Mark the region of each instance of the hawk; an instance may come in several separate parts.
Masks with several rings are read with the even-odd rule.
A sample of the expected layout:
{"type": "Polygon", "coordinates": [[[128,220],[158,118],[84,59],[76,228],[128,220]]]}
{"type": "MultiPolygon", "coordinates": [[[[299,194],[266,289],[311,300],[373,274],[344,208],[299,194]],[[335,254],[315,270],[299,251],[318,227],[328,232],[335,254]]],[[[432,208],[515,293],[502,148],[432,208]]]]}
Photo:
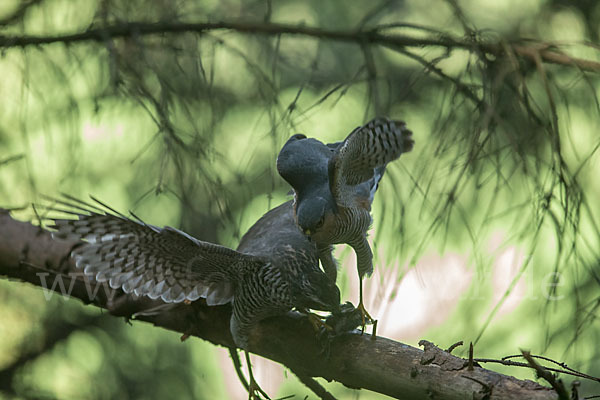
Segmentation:
{"type": "Polygon", "coordinates": [[[381,118],[376,118],[364,125],[353,130],[344,141],[326,145],[316,139],[308,138],[302,134],[293,135],[284,145],[277,158],[277,169],[280,174],[294,189],[294,214],[299,228],[316,243],[322,265],[328,276],[335,282],[337,275],[337,265],[332,254],[332,245],[344,243],[350,245],[356,253],[358,274],[360,279],[360,299],[358,308],[362,311],[363,321],[367,318],[372,320],[364,308],[362,290],[362,278],[371,274],[373,270],[372,253],[367,238],[367,232],[372,222],[370,211],[375,192],[389,162],[396,160],[401,154],[412,150],[414,143],[411,132],[404,122],[381,118]]]}
{"type": "Polygon", "coordinates": [[[115,211],[97,200],[93,205],[68,196],[66,200],[58,200],[53,209],[68,214],[75,218],[52,218],[55,238],[84,240],[83,244],[72,251],[77,266],[100,282],[108,281],[112,288],[120,288],[125,292],[173,303],[205,299],[207,305],[232,304],[230,328],[235,344],[242,349],[248,350],[248,335],[254,324],[267,317],[284,314],[293,308],[335,311],[339,309],[340,289],[320,270],[316,246],[299,231],[294,221],[292,202],[287,202],[268,212],[255,223],[242,238],[237,250],[199,240],[177,229],[168,226],[161,228],[146,223],[132,214],[131,218],[115,211]]]}

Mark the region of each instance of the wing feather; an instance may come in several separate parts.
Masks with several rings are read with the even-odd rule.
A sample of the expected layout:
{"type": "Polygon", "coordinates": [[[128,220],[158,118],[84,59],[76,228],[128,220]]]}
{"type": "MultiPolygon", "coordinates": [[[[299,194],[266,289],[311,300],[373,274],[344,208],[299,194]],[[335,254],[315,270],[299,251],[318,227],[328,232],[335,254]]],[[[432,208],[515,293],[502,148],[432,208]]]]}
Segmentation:
{"type": "Polygon", "coordinates": [[[357,185],[374,178],[375,169],[383,167],[388,163],[398,158],[402,153],[410,151],[414,143],[411,137],[412,132],[406,128],[406,124],[401,121],[396,121],[385,118],[377,118],[351,132],[341,145],[337,146],[334,156],[330,160],[329,168],[330,180],[332,192],[337,199],[344,186],[357,185]]]}
{"type": "Polygon", "coordinates": [[[51,218],[54,238],[84,240],[85,244],[72,251],[77,267],[83,268],[85,273],[102,282],[106,281],[114,288],[121,288],[126,292],[170,302],[194,301],[202,297],[211,305],[225,304],[233,299],[239,269],[265,264],[260,258],[242,253],[216,244],[200,241],[181,231],[171,227],[161,228],[147,224],[138,218],[130,219],[98,201],[94,199],[101,207],[66,196],[66,200],[60,199],[55,202],[62,208],[49,208],[78,218],[51,218]]]}

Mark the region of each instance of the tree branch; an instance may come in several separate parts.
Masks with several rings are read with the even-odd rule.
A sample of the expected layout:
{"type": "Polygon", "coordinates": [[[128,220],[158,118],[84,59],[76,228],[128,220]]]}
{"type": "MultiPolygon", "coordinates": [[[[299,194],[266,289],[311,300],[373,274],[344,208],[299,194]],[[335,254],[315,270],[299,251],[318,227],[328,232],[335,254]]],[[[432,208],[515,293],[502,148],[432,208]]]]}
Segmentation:
{"type": "MultiPolygon", "coordinates": [[[[527,380],[523,381],[475,366],[472,372],[467,369],[467,361],[454,356],[425,341],[425,351],[381,337],[371,341],[370,335],[348,334],[336,337],[329,344],[329,358],[323,352],[323,344],[316,339],[312,326],[305,317],[293,312],[283,316],[262,321],[251,334],[249,347],[252,352],[285,365],[300,376],[319,377],[340,382],[349,387],[366,389],[396,397],[420,399],[452,399],[479,398],[483,392],[489,394],[489,399],[558,399],[554,391],[527,380]]],[[[163,303],[143,298],[134,298],[120,291],[103,287],[95,293],[96,285],[78,271],[69,255],[76,242],[60,242],[52,240],[49,233],[38,227],[12,219],[6,210],[0,210],[0,274],[60,292],[70,291],[70,296],[108,310],[111,314],[130,318],[134,313],[162,306],[163,312],[155,316],[151,313],[141,314],[136,318],[167,329],[198,337],[217,345],[235,347],[228,327],[231,310],[229,305],[212,307],[206,306],[202,301],[165,307],[163,303]],[[64,283],[63,289],[57,284],[52,288],[57,281],[64,283]]]]}
{"type": "Polygon", "coordinates": [[[535,369],[538,376],[548,381],[555,390],[559,396],[559,400],[569,400],[569,396],[562,382],[562,381],[556,379],[553,374],[538,364],[528,351],[522,351],[523,356],[531,366],[535,369]]]}
{"type": "MultiPolygon", "coordinates": [[[[497,57],[505,54],[505,42],[479,42],[469,38],[459,38],[440,32],[434,37],[426,38],[399,34],[381,33],[381,29],[344,31],[305,26],[273,23],[242,21],[230,22],[215,22],[184,23],[178,22],[163,22],[155,23],[135,22],[119,23],[70,34],[51,36],[21,35],[0,35],[0,48],[7,48],[35,46],[57,43],[68,44],[91,41],[104,43],[108,38],[124,38],[148,35],[175,34],[191,32],[201,34],[214,31],[228,30],[243,33],[277,36],[285,34],[361,44],[368,43],[399,47],[439,47],[450,49],[477,50],[497,57]]],[[[568,66],[574,66],[585,71],[600,72],[600,62],[572,57],[551,49],[558,46],[552,43],[528,42],[532,44],[527,46],[517,43],[510,47],[515,54],[535,62],[537,56],[544,62],[568,66]]],[[[425,31],[436,31],[430,28],[425,31]]]]}

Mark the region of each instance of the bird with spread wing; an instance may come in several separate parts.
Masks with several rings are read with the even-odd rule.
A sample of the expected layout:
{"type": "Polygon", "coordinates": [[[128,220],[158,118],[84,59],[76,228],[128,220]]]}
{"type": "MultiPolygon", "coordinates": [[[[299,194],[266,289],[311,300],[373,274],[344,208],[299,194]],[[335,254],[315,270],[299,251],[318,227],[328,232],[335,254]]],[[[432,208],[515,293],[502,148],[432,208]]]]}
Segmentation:
{"type": "Polygon", "coordinates": [[[371,274],[373,270],[373,255],[367,239],[367,232],[372,222],[370,211],[374,196],[388,163],[397,159],[403,153],[411,151],[414,144],[411,131],[407,129],[404,122],[381,118],[376,118],[364,125],[353,130],[344,141],[326,145],[316,139],[308,138],[302,134],[293,135],[285,144],[279,154],[277,161],[278,172],[294,189],[294,213],[297,223],[301,230],[317,244],[320,260],[327,275],[335,282],[337,275],[337,264],[332,254],[332,245],[344,243],[349,245],[355,250],[360,281],[360,299],[358,307],[363,315],[363,327],[366,320],[374,321],[365,310],[363,302],[362,278],[371,274]]]}
{"type": "MultiPolygon", "coordinates": [[[[55,238],[83,240],[72,252],[77,266],[84,269],[85,274],[101,282],[108,282],[112,288],[118,288],[127,293],[159,299],[166,303],[190,302],[204,299],[208,305],[232,304],[230,329],[235,345],[248,351],[250,331],[255,324],[265,318],[284,314],[292,309],[305,310],[339,311],[340,291],[320,268],[316,246],[301,233],[294,221],[292,202],[287,202],[269,211],[254,224],[243,237],[236,250],[200,240],[172,227],[161,228],[145,223],[133,214],[129,217],[119,213],[100,202],[87,203],[66,195],[66,199],[57,199],[50,209],[71,216],[67,218],[52,217],[55,238]]],[[[250,371],[250,393],[252,398],[257,398],[255,391],[265,394],[255,382],[250,371]]]]}
{"type": "Polygon", "coordinates": [[[267,317],[284,314],[293,308],[334,311],[339,309],[339,289],[319,268],[316,247],[297,228],[294,222],[291,202],[284,203],[265,214],[244,236],[236,250],[196,239],[181,231],[171,227],[160,228],[146,223],[134,215],[130,218],[111,209],[98,201],[93,205],[73,198],[58,201],[52,209],[70,214],[76,218],[53,218],[53,237],[63,239],[81,239],[86,242],[72,251],[78,267],[83,268],[85,273],[100,282],[108,282],[112,288],[120,288],[125,292],[173,303],[205,299],[207,305],[233,304],[230,328],[234,341],[240,348],[247,349],[249,332],[253,324],[267,317]]]}

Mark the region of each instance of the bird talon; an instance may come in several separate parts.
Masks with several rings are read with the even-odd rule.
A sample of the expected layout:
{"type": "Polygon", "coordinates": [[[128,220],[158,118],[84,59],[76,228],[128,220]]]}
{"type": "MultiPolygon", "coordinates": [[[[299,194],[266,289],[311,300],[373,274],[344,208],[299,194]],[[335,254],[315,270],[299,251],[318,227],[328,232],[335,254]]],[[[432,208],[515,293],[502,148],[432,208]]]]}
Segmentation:
{"type": "Polygon", "coordinates": [[[333,328],[325,322],[323,320],[320,316],[314,313],[307,312],[307,317],[316,332],[320,332],[322,327],[323,328],[328,331],[333,331],[333,328]]]}
{"type": "Polygon", "coordinates": [[[363,335],[365,331],[366,325],[371,324],[373,325],[372,337],[376,335],[377,320],[373,319],[370,315],[366,310],[362,302],[361,301],[357,307],[361,315],[362,322],[361,327],[361,335],[363,335]]]}

